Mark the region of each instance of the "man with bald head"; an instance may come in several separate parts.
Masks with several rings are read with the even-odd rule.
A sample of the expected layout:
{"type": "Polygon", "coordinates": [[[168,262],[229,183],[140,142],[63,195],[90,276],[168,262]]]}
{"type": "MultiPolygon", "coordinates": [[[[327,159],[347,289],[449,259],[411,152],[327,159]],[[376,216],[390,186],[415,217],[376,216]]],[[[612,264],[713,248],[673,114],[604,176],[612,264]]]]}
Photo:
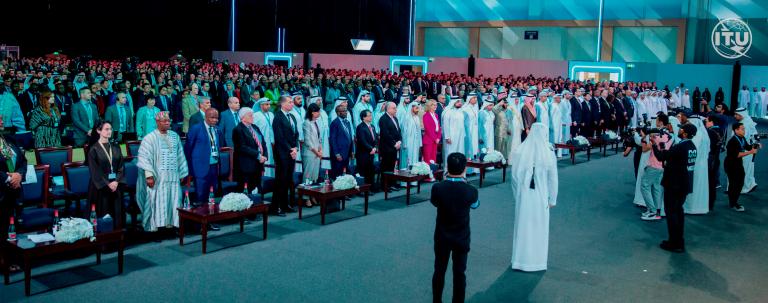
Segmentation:
{"type": "Polygon", "coordinates": [[[238,113],[240,109],[240,100],[236,97],[229,97],[227,100],[227,105],[229,109],[222,111],[220,119],[219,126],[224,136],[225,146],[233,147],[233,130],[240,122],[239,114],[238,113]]]}
{"type": "Polygon", "coordinates": [[[189,167],[190,174],[194,177],[196,200],[197,204],[202,204],[206,202],[211,189],[216,190],[218,183],[219,151],[222,146],[224,146],[223,137],[217,126],[219,119],[219,114],[217,110],[213,108],[208,108],[205,112],[205,118],[204,122],[190,126],[184,148],[186,158],[190,160],[189,167]]]}

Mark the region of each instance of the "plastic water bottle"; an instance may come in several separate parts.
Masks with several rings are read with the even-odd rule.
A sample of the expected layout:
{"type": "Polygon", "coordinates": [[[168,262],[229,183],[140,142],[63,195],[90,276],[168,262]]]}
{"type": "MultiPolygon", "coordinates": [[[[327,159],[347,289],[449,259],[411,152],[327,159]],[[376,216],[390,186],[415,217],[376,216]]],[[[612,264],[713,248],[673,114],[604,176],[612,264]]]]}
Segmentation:
{"type": "Polygon", "coordinates": [[[57,232],[59,229],[60,220],[59,216],[58,209],[55,209],[54,212],[54,218],[52,230],[53,232],[57,232]]]}
{"type": "Polygon", "coordinates": [[[209,192],[209,196],[208,201],[210,206],[216,205],[215,204],[214,191],[214,187],[212,186],[211,185],[209,192]]]}
{"type": "Polygon", "coordinates": [[[92,204],[90,216],[90,220],[93,226],[94,232],[94,234],[97,230],[97,225],[98,225],[97,221],[97,217],[96,213],[95,204],[92,204]]]}
{"type": "Polygon", "coordinates": [[[246,183],[245,182],[243,190],[243,194],[247,195],[249,194],[248,189],[248,184],[246,183]]]}
{"type": "Polygon", "coordinates": [[[330,179],[328,170],[326,170],[325,175],[325,179],[324,184],[326,188],[329,188],[330,186],[330,179]]]}
{"type": "Polygon", "coordinates": [[[16,241],[16,234],[14,221],[14,217],[12,215],[10,218],[10,222],[8,232],[8,241],[16,241]]]}
{"type": "Polygon", "coordinates": [[[182,203],[182,208],[185,209],[190,209],[190,205],[189,192],[187,191],[185,191],[185,196],[182,203]]]}
{"type": "Polygon", "coordinates": [[[394,167],[394,171],[395,173],[399,171],[399,165],[398,161],[396,161],[394,167]]]}

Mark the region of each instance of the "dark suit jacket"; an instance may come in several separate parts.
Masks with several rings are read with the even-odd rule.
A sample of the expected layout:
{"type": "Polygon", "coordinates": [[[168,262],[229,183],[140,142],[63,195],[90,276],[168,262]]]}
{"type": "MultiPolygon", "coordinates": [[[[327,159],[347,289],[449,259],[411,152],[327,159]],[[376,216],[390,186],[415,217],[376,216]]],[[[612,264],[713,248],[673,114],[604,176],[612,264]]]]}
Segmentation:
{"type": "MultiPolygon", "coordinates": [[[[190,126],[184,148],[185,154],[189,167],[190,175],[194,176],[197,178],[202,178],[207,175],[210,167],[211,147],[208,132],[205,123],[200,123],[190,126]]],[[[217,152],[223,145],[223,137],[220,130],[215,126],[216,132],[216,139],[215,143],[217,152]]]]}
{"type": "Polygon", "coordinates": [[[402,140],[401,133],[398,127],[393,123],[397,123],[399,124],[396,117],[394,117],[395,122],[385,113],[379,120],[380,138],[380,154],[394,154],[398,151],[395,147],[395,143],[402,140]]]}
{"type": "Polygon", "coordinates": [[[345,120],[337,118],[330,124],[329,134],[330,156],[333,161],[337,161],[335,159],[336,155],[341,155],[343,161],[348,160],[352,154],[353,140],[352,135],[354,130],[351,125],[347,124],[349,131],[342,124],[345,120]]]}
{"type": "Polygon", "coordinates": [[[378,143],[377,136],[375,128],[371,125],[373,129],[373,137],[368,127],[365,123],[359,123],[356,129],[356,143],[355,158],[360,166],[361,165],[369,161],[372,161],[373,157],[370,153],[372,149],[376,147],[378,143]]]}
{"type": "Polygon", "coordinates": [[[631,100],[630,97],[624,97],[622,101],[622,103],[627,114],[627,119],[630,120],[631,120],[634,115],[635,111],[635,109],[631,100]]]}
{"type": "Polygon", "coordinates": [[[220,113],[219,127],[223,134],[227,146],[233,146],[233,131],[235,127],[239,124],[239,121],[234,119],[236,118],[233,115],[231,110],[228,108],[220,113]]]}
{"type": "Polygon", "coordinates": [[[605,99],[601,98],[599,98],[600,114],[600,118],[604,120],[604,122],[608,123],[608,122],[613,120],[612,114],[615,114],[614,110],[610,104],[605,99]]]}
{"type": "MultiPolygon", "coordinates": [[[[165,111],[174,112],[174,109],[172,108],[174,103],[171,96],[165,95],[166,96],[160,95],[158,95],[155,99],[155,106],[161,111],[165,111]],[[166,103],[165,105],[163,104],[162,99],[164,99],[166,103]]],[[[171,116],[173,116],[172,113],[171,116]]]]}
{"type": "Polygon", "coordinates": [[[593,123],[598,124],[601,119],[602,119],[600,111],[600,104],[599,104],[597,99],[593,97],[590,101],[589,99],[589,104],[592,120],[593,123]]]}
{"type": "Polygon", "coordinates": [[[653,145],[653,152],[657,159],[664,162],[664,170],[661,184],[666,191],[675,191],[687,193],[691,193],[693,189],[693,177],[695,162],[697,155],[697,151],[694,143],[690,140],[686,140],[673,146],[668,150],[661,150],[655,145],[653,145]]]}
{"type": "Polygon", "coordinates": [[[582,109],[577,98],[571,98],[569,102],[571,106],[571,118],[572,122],[579,124],[582,123],[582,109]]]}
{"type": "Polygon", "coordinates": [[[259,160],[261,156],[269,157],[266,143],[262,134],[258,128],[252,125],[251,128],[256,134],[257,138],[260,141],[262,148],[260,153],[257,142],[254,140],[251,132],[245,124],[239,123],[233,130],[232,136],[234,151],[234,169],[235,176],[240,176],[248,174],[261,174],[264,169],[264,165],[259,160]]]}
{"type": "Polygon", "coordinates": [[[283,163],[293,161],[290,155],[290,149],[298,147],[298,127],[300,127],[298,121],[294,121],[295,129],[291,127],[291,123],[288,119],[295,120],[293,115],[283,113],[279,108],[275,113],[275,117],[273,121],[273,128],[275,145],[273,149],[274,157],[276,164],[279,160],[283,163]]]}

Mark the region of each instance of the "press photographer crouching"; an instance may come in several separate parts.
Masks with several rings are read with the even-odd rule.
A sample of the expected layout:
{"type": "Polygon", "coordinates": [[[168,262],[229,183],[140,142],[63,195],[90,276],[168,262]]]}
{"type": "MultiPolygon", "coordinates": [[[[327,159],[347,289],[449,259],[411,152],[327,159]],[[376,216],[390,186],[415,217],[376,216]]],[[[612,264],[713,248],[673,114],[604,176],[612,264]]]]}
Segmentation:
{"type": "Polygon", "coordinates": [[[746,209],[737,202],[741,193],[745,178],[745,170],[742,162],[744,157],[756,154],[761,147],[761,143],[756,143],[750,144],[745,137],[745,126],[741,123],[736,122],[732,127],[734,135],[728,142],[726,146],[726,154],[724,166],[728,179],[728,189],[729,205],[734,211],[742,212],[746,209]]]}
{"type": "MultiPolygon", "coordinates": [[[[661,184],[664,171],[664,166],[655,153],[651,153],[641,178],[641,191],[647,210],[641,215],[641,219],[647,221],[653,221],[662,219],[659,212],[662,203],[663,191],[661,184]]],[[[640,128],[635,132],[639,134],[642,152],[650,151],[654,146],[658,146],[662,150],[666,151],[670,149],[674,140],[669,133],[672,129],[667,115],[660,113],[656,119],[656,128],[640,128]]]]}

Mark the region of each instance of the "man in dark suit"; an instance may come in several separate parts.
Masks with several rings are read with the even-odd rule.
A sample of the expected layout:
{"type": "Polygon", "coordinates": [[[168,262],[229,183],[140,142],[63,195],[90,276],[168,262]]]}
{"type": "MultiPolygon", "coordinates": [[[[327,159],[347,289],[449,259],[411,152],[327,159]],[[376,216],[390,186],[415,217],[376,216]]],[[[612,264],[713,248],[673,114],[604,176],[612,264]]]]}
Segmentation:
{"type": "Polygon", "coordinates": [[[380,172],[389,172],[394,171],[398,153],[400,149],[402,142],[401,132],[399,128],[399,123],[396,118],[397,110],[394,102],[388,102],[386,106],[386,114],[379,119],[380,138],[379,151],[381,160],[380,165],[380,172]]]}
{"type": "Polygon", "coordinates": [[[296,158],[298,154],[298,123],[294,117],[290,113],[294,105],[292,99],[287,96],[281,96],[278,100],[279,108],[275,113],[275,117],[272,123],[275,144],[273,150],[275,165],[275,189],[273,193],[273,202],[270,207],[273,214],[280,216],[285,216],[285,212],[296,212],[289,204],[289,187],[292,183],[296,158]]]}
{"type": "Polygon", "coordinates": [[[189,126],[190,128],[194,125],[202,123],[204,121],[205,117],[204,113],[211,108],[211,99],[208,97],[198,96],[198,103],[199,111],[191,116],[190,115],[189,126]]]}
{"type": "Polygon", "coordinates": [[[365,183],[370,184],[375,189],[374,192],[378,191],[377,187],[374,183],[375,168],[374,167],[374,156],[377,151],[378,137],[372,125],[373,116],[370,110],[365,110],[360,113],[360,119],[363,123],[358,124],[356,131],[356,145],[355,156],[357,167],[357,172],[365,179],[365,183]]]}
{"type": "Polygon", "coordinates": [[[605,121],[603,119],[601,115],[600,103],[598,101],[597,96],[592,96],[589,100],[589,104],[592,121],[592,125],[588,133],[590,137],[595,136],[599,131],[602,127],[605,121]]]}
{"type": "Polygon", "coordinates": [[[186,159],[188,159],[189,169],[190,175],[194,177],[195,188],[197,197],[197,203],[202,204],[207,202],[210,188],[216,190],[218,183],[219,156],[218,152],[223,145],[223,137],[217,126],[219,115],[215,109],[208,109],[206,112],[205,121],[190,127],[184,147],[186,159]]]}
{"type": "MultiPolygon", "coordinates": [[[[0,240],[6,241],[10,219],[18,199],[22,193],[21,183],[23,182],[26,174],[27,165],[27,161],[23,152],[13,140],[10,136],[6,136],[0,132],[0,240]]],[[[0,128],[4,127],[2,115],[0,117],[0,128]]]]}
{"type": "Polygon", "coordinates": [[[267,160],[268,155],[266,142],[263,135],[257,127],[253,126],[253,109],[246,107],[239,110],[238,114],[241,122],[235,127],[232,133],[233,146],[234,150],[234,176],[240,188],[244,188],[247,183],[249,192],[258,187],[261,193],[261,181],[264,169],[264,164],[267,160]]]}
{"type": "Polygon", "coordinates": [[[240,120],[238,113],[240,109],[240,103],[238,97],[232,97],[227,100],[227,108],[221,112],[221,116],[219,126],[224,136],[225,141],[227,146],[233,146],[233,131],[235,127],[239,124],[240,120]]]}
{"type": "Polygon", "coordinates": [[[582,119],[582,109],[580,101],[577,97],[570,97],[570,94],[566,94],[566,98],[570,104],[571,108],[571,120],[572,122],[570,126],[570,132],[572,137],[576,137],[580,132],[580,128],[582,125],[583,120],[582,119]]]}
{"type": "Polygon", "coordinates": [[[612,128],[614,131],[618,129],[621,133],[628,122],[628,118],[626,109],[623,104],[623,97],[619,96],[615,98],[612,97],[608,100],[613,99],[611,105],[614,111],[615,119],[615,124],[612,128]]]}
{"type": "Polygon", "coordinates": [[[174,109],[173,106],[173,102],[170,96],[169,95],[169,90],[167,86],[161,86],[159,94],[156,99],[156,108],[157,106],[160,111],[167,111],[171,112],[171,116],[173,116],[174,109]]]}
{"type": "Polygon", "coordinates": [[[331,162],[331,170],[330,174],[332,179],[343,174],[344,170],[349,170],[349,164],[353,149],[353,129],[348,120],[347,119],[347,109],[345,105],[338,105],[335,109],[337,117],[330,125],[329,134],[329,138],[331,162]]]}
{"type": "Polygon", "coordinates": [[[673,252],[684,252],[685,249],[683,231],[684,233],[684,216],[683,205],[687,197],[693,191],[693,177],[695,161],[697,156],[697,151],[696,147],[692,141],[687,139],[696,136],[697,128],[691,124],[686,124],[681,127],[678,135],[682,141],[674,145],[668,150],[664,150],[663,144],[655,142],[652,146],[655,157],[664,163],[664,170],[661,184],[664,189],[664,209],[666,213],[669,238],[660,244],[660,248],[673,252]]]}
{"type": "Polygon", "coordinates": [[[470,249],[470,210],[479,207],[479,197],[477,189],[466,183],[465,175],[467,158],[461,153],[452,153],[447,158],[447,164],[448,174],[445,180],[433,185],[430,201],[437,209],[437,215],[434,236],[434,251],[435,255],[434,272],[432,282],[433,302],[442,302],[442,297],[445,275],[449,257],[453,258],[453,302],[464,302],[466,283],[465,273],[468,253],[470,249]]]}

